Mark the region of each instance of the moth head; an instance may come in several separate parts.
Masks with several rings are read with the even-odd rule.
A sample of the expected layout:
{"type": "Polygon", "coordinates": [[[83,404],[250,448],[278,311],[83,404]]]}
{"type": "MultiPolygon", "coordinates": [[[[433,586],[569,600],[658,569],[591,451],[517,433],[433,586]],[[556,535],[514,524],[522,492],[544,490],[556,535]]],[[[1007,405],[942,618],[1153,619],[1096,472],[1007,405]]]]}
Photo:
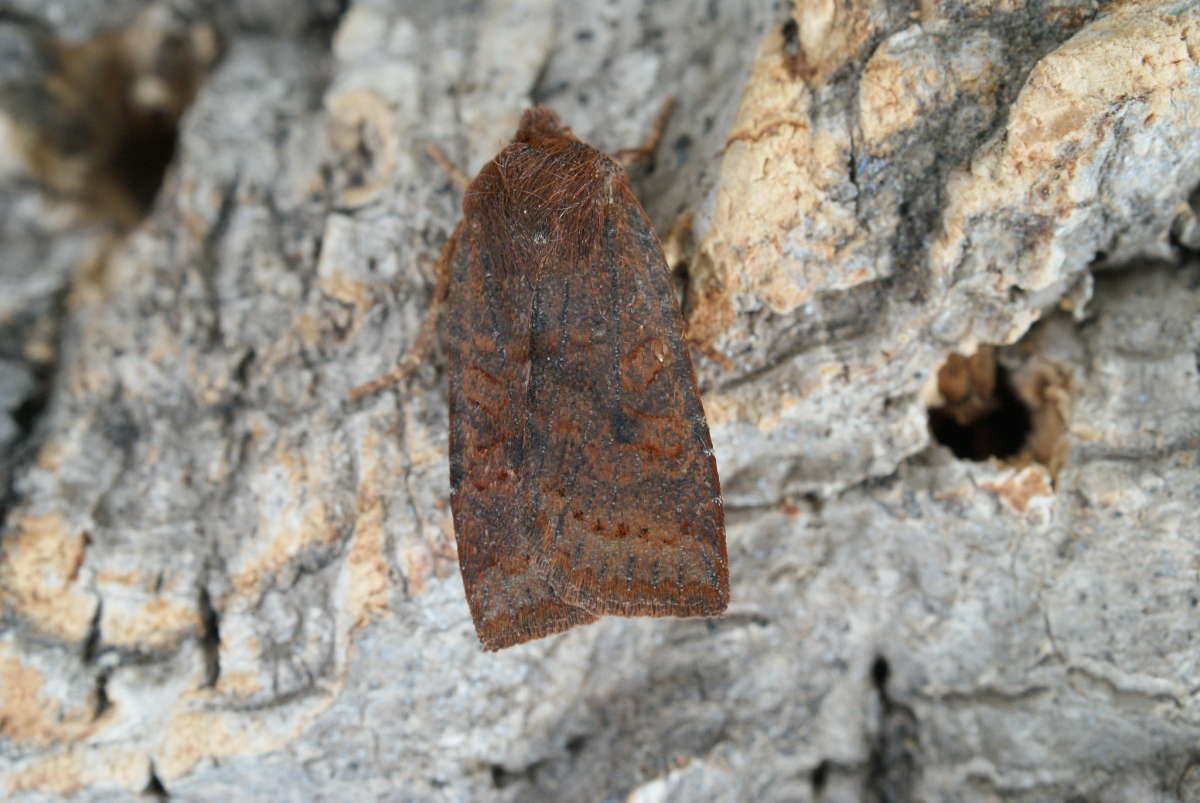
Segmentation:
{"type": "Polygon", "coordinates": [[[540,106],[524,110],[514,140],[516,142],[523,142],[535,147],[543,147],[556,141],[579,141],[562,122],[557,113],[548,107],[540,106]]]}

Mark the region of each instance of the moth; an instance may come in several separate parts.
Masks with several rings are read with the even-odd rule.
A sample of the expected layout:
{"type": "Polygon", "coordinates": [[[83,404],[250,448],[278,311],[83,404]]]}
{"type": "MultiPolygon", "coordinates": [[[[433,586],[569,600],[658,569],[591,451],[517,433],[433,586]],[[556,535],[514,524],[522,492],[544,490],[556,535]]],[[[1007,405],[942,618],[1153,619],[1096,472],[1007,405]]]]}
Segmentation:
{"type": "MultiPolygon", "coordinates": [[[[577,138],[551,109],[541,107],[525,110],[512,142],[484,167],[463,194],[463,217],[443,251],[435,299],[444,299],[445,339],[448,354],[451,505],[462,578],[476,632],[485,650],[497,650],[591,622],[602,616],[716,617],[729,605],[729,576],[720,485],[709,433],[683,331],[682,317],[661,246],[621,164],[577,138]]],[[[408,370],[403,364],[396,372],[354,392],[362,396],[408,370]]]]}

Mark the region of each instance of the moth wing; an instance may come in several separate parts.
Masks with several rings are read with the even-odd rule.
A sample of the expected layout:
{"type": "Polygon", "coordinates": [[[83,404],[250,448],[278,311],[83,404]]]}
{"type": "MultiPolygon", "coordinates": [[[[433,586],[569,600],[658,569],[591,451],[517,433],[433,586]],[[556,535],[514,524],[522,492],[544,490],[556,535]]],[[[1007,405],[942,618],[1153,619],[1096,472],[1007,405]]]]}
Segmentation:
{"type": "Polygon", "coordinates": [[[468,215],[446,247],[453,249],[446,313],[446,336],[449,378],[451,502],[461,574],[477,635],[485,648],[493,651],[593,621],[596,614],[562,602],[548,583],[532,569],[537,546],[530,510],[524,507],[522,484],[524,469],[530,311],[531,286],[525,277],[496,269],[494,251],[478,223],[468,215]]]}
{"type": "Polygon", "coordinates": [[[722,504],[711,442],[683,332],[681,316],[661,247],[646,215],[630,189],[624,171],[611,164],[607,185],[587,210],[570,211],[601,218],[579,228],[596,234],[577,238],[573,263],[536,272],[531,290],[530,372],[526,407],[526,503],[538,541],[534,566],[564,602],[598,615],[705,616],[721,614],[728,604],[729,587],[722,504]]]}

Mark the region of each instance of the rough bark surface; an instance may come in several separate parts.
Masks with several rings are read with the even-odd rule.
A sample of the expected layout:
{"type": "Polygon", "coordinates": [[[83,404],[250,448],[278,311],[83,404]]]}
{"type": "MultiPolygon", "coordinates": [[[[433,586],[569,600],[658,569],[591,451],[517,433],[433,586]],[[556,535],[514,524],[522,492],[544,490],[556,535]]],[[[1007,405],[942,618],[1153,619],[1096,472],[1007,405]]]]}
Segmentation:
{"type": "Polygon", "coordinates": [[[4,3],[0,42],[0,793],[15,800],[106,799],[143,791],[185,799],[589,800],[1200,800],[1200,653],[1196,641],[1200,539],[1200,233],[1189,199],[1200,180],[1200,7],[1191,2],[704,2],[693,0],[234,3],[4,3]],[[429,300],[433,260],[458,218],[459,193],[422,150],[435,141],[471,174],[510,137],[523,107],[548,103],[587,141],[611,152],[640,141],[666,94],[678,101],[655,161],[631,177],[685,282],[684,303],[726,497],[733,604],[715,621],[608,620],[496,654],[478,649],[458,574],[447,497],[445,372],[440,350],[402,387],[351,405],[347,391],[391,367],[413,340],[429,300]]]}

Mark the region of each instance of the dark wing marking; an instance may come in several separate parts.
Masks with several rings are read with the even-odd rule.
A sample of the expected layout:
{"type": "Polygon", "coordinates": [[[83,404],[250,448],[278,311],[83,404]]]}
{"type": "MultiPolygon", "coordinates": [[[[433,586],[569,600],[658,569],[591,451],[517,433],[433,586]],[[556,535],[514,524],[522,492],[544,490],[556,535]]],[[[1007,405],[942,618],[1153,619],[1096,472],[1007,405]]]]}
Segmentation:
{"type": "Polygon", "coordinates": [[[728,572],[719,484],[708,431],[682,330],[682,321],[660,245],[621,168],[585,144],[576,145],[593,152],[596,180],[584,209],[547,210],[547,215],[580,215],[579,226],[565,225],[564,231],[579,230],[572,249],[555,248],[551,258],[570,252],[569,259],[544,264],[531,274],[530,369],[525,407],[525,504],[538,540],[534,553],[534,566],[564,602],[599,615],[704,616],[721,614],[729,602],[728,572]]]}
{"type": "Polygon", "coordinates": [[[509,259],[483,238],[486,226],[468,212],[450,247],[456,249],[452,258],[446,317],[449,379],[451,499],[461,573],[476,632],[485,648],[495,650],[595,620],[595,615],[562,602],[543,578],[532,571],[532,560],[538,548],[521,488],[527,461],[524,430],[528,363],[530,288],[529,280],[506,263],[509,259]]]}

